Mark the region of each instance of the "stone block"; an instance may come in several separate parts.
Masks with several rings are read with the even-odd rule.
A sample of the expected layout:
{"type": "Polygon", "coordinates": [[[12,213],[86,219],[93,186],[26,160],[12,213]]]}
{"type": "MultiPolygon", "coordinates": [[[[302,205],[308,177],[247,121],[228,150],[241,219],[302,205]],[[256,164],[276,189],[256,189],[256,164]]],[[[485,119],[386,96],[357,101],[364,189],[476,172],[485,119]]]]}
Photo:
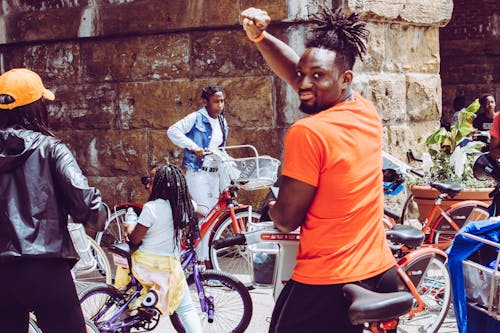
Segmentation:
{"type": "Polygon", "coordinates": [[[403,74],[374,74],[356,73],[354,77],[353,89],[372,102],[375,106],[384,124],[404,122],[406,115],[406,96],[405,85],[406,79],[403,74]]]}
{"type": "Polygon", "coordinates": [[[147,133],[145,129],[140,130],[110,130],[105,132],[96,130],[61,130],[56,133],[63,141],[69,145],[85,175],[109,177],[127,176],[136,177],[142,175],[147,169],[146,163],[147,161],[147,133]]]}
{"type": "Polygon", "coordinates": [[[355,73],[362,72],[377,72],[381,71],[384,61],[386,45],[386,24],[382,23],[368,22],[366,27],[369,32],[369,35],[366,42],[367,49],[366,53],[363,57],[363,60],[357,59],[353,68],[355,73]]]}
{"type": "MultiPolygon", "coordinates": [[[[285,129],[267,128],[253,128],[244,127],[240,128],[236,128],[230,133],[227,144],[229,146],[249,144],[255,147],[259,155],[267,155],[277,159],[281,160],[283,152],[285,129]]],[[[231,150],[227,152],[231,154],[231,150]]]]}
{"type": "MultiPolygon", "coordinates": [[[[425,146],[425,142],[428,136],[434,132],[439,128],[439,121],[422,121],[424,122],[412,123],[403,123],[388,125],[384,126],[383,143],[383,150],[405,162],[409,162],[406,158],[406,153],[410,148],[417,157],[428,151],[427,146],[425,146]]],[[[418,170],[420,166],[416,165],[418,170]]]]}
{"type": "Polygon", "coordinates": [[[183,149],[180,148],[173,144],[166,134],[166,130],[150,130],[150,144],[149,148],[150,152],[150,156],[149,165],[165,163],[166,162],[180,166],[181,166],[182,162],[183,154],[183,149]]]}
{"type": "Polygon", "coordinates": [[[292,1],[282,0],[276,0],[272,1],[264,0],[240,0],[240,6],[242,10],[246,9],[250,7],[258,8],[266,11],[270,16],[272,21],[285,20],[289,18],[289,3],[292,1]]]}
{"type": "Polygon", "coordinates": [[[409,117],[408,122],[423,121],[440,120],[441,116],[441,81],[438,74],[406,74],[406,101],[408,117],[409,117]]]}
{"type": "Polygon", "coordinates": [[[22,44],[17,44],[1,47],[0,51],[5,60],[4,65],[5,69],[24,67],[36,72],[41,76],[44,83],[49,89],[53,89],[58,84],[66,84],[78,82],[81,76],[80,67],[80,49],[77,43],[65,42],[60,43],[22,44]]]}
{"type": "Polygon", "coordinates": [[[108,83],[95,83],[97,84],[69,85],[60,84],[53,90],[56,96],[55,100],[47,103],[49,111],[49,122],[51,127],[63,130],[78,129],[117,129],[118,91],[116,84],[108,83]]]}
{"type": "Polygon", "coordinates": [[[203,107],[204,103],[200,96],[202,88],[209,84],[220,84],[226,92],[226,116],[230,126],[272,126],[275,112],[272,101],[272,79],[268,77],[243,77],[241,78],[223,79],[183,80],[162,82],[158,81],[152,81],[144,83],[128,83],[120,85],[120,123],[122,128],[139,128],[144,126],[154,128],[166,128],[186,115],[203,107]]]}
{"type": "Polygon", "coordinates": [[[90,176],[88,179],[90,185],[99,189],[102,195],[103,201],[110,207],[111,211],[115,205],[126,202],[132,202],[143,203],[147,201],[148,197],[148,193],[144,188],[140,181],[140,177],[132,177],[126,176],[110,177],[90,176]]]}
{"type": "Polygon", "coordinates": [[[76,38],[80,23],[80,8],[63,8],[65,9],[47,10],[40,11],[36,10],[23,12],[15,12],[3,16],[6,31],[3,43],[9,43],[35,41],[42,40],[56,40],[76,38]]]}
{"type": "Polygon", "coordinates": [[[123,81],[128,82],[150,80],[162,80],[189,76],[190,44],[188,34],[179,33],[179,34],[140,36],[100,40],[89,40],[82,43],[82,68],[86,81],[123,81]]]}
{"type": "Polygon", "coordinates": [[[205,77],[209,76],[226,77],[257,75],[270,75],[271,71],[255,46],[246,36],[242,28],[239,26],[237,30],[217,31],[198,31],[192,33],[192,74],[196,77],[205,77]]]}
{"type": "Polygon", "coordinates": [[[396,72],[411,72],[434,73],[439,73],[439,65],[440,61],[439,50],[439,33],[438,28],[432,27],[409,26],[397,24],[386,25],[385,37],[386,35],[385,46],[385,53],[383,67],[383,71],[396,72]]]}
{"type": "Polygon", "coordinates": [[[412,23],[424,25],[443,26],[447,24],[451,18],[453,7],[453,0],[389,0],[373,1],[359,0],[348,0],[343,2],[347,11],[359,13],[362,17],[370,20],[383,21],[390,21],[412,23]]]}
{"type": "Polygon", "coordinates": [[[218,27],[238,24],[240,9],[237,2],[233,0],[220,0],[216,2],[194,0],[180,1],[171,1],[167,2],[159,0],[165,2],[167,7],[164,18],[166,20],[168,29],[175,30],[189,28],[197,28],[218,27]]]}

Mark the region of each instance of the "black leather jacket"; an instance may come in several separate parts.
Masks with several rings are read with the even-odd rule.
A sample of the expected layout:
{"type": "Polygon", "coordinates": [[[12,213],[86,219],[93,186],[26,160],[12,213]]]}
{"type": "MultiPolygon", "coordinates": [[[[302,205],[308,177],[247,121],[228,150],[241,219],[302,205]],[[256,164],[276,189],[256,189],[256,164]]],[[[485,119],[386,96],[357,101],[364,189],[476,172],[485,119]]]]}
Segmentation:
{"type": "Polygon", "coordinates": [[[105,219],[104,211],[101,207],[101,196],[99,190],[89,187],[87,180],[67,146],[55,138],[28,130],[8,128],[0,131],[0,264],[22,258],[64,258],[70,260],[73,265],[79,257],[74,247],[67,228],[68,214],[75,220],[85,224],[98,225],[97,229],[102,229],[105,219]]]}

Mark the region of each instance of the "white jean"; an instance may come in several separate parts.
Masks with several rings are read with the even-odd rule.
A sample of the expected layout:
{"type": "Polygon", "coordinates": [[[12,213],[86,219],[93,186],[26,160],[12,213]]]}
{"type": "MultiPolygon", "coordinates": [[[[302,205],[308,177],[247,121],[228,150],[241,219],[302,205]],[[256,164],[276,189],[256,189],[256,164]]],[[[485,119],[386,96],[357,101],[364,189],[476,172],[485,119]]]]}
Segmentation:
{"type": "Polygon", "coordinates": [[[176,310],[176,312],[186,332],[187,333],[203,333],[202,330],[200,318],[192,300],[188,287],[187,283],[184,283],[184,293],[182,298],[180,304],[176,310]]]}
{"type": "MultiPolygon", "coordinates": [[[[188,189],[193,200],[197,203],[198,207],[197,210],[204,215],[206,215],[218,201],[219,193],[219,176],[217,172],[196,171],[188,169],[185,176],[188,189]]],[[[209,258],[208,237],[205,237],[196,249],[199,260],[208,260],[209,258]]]]}

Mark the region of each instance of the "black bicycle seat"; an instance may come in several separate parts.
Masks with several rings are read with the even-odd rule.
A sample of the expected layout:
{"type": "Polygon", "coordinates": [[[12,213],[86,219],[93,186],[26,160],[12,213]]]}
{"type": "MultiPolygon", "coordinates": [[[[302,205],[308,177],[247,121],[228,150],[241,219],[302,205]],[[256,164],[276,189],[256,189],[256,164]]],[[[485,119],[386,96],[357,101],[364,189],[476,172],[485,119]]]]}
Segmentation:
{"type": "Polygon", "coordinates": [[[430,182],[430,186],[435,189],[442,193],[446,193],[449,196],[453,198],[461,192],[463,188],[463,186],[459,184],[447,184],[434,182],[430,182]]]}
{"type": "Polygon", "coordinates": [[[413,305],[413,297],[411,293],[407,292],[402,292],[380,293],[371,291],[359,285],[350,283],[343,286],[343,290],[345,297],[351,301],[351,305],[348,312],[351,322],[355,325],[372,322],[376,322],[393,319],[409,312],[413,305]]]}
{"type": "Polygon", "coordinates": [[[386,231],[386,238],[391,241],[402,244],[410,248],[419,247],[423,242],[425,237],[425,233],[423,231],[413,227],[406,225],[397,224],[391,229],[386,231]]]}
{"type": "Polygon", "coordinates": [[[109,246],[108,249],[112,252],[126,258],[129,258],[131,254],[131,252],[130,245],[126,242],[122,242],[120,243],[115,243],[109,246]]]}

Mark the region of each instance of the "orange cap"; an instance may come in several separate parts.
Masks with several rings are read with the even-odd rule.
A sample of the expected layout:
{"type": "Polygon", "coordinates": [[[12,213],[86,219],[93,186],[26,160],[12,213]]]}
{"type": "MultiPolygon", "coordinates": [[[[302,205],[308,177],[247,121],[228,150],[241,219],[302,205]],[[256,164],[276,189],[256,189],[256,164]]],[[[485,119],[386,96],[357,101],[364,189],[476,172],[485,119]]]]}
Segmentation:
{"type": "Polygon", "coordinates": [[[51,91],[45,88],[39,75],[32,71],[24,68],[16,68],[8,71],[1,75],[0,76],[0,95],[4,94],[12,96],[15,100],[15,101],[9,104],[0,104],[0,109],[4,109],[9,110],[32,103],[43,97],[49,100],[55,100],[55,95],[51,91]]]}

